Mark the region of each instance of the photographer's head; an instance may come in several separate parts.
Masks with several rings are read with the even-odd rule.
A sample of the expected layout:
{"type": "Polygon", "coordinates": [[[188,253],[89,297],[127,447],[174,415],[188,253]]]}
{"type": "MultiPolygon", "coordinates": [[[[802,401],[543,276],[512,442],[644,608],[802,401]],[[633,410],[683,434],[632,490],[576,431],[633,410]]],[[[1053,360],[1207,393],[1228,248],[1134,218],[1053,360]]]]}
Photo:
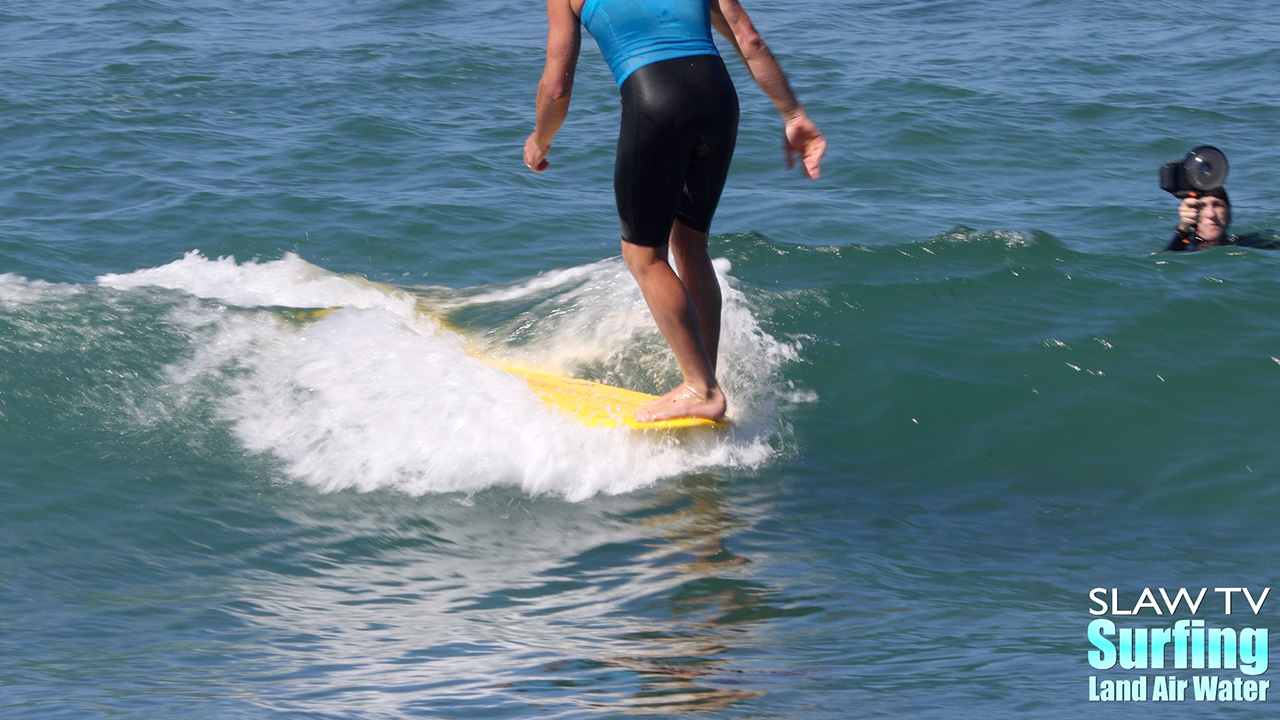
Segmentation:
{"type": "Polygon", "coordinates": [[[1230,200],[1224,188],[1219,187],[1184,199],[1179,208],[1179,232],[1185,235],[1194,236],[1196,249],[1224,244],[1227,240],[1231,216],[1230,200]]]}

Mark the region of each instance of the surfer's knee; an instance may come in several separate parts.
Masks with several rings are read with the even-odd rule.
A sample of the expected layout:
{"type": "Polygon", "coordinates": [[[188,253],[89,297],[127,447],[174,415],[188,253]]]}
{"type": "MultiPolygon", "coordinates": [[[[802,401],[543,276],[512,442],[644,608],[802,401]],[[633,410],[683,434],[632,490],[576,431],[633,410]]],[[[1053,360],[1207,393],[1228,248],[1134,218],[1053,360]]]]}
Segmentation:
{"type": "Polygon", "coordinates": [[[635,277],[641,277],[659,265],[667,265],[667,245],[649,246],[632,243],[624,240],[622,244],[622,253],[624,261],[628,268],[635,277]]]}
{"type": "Polygon", "coordinates": [[[669,237],[669,243],[673,251],[688,252],[703,252],[707,251],[709,232],[694,229],[677,219],[673,222],[669,237]]]}

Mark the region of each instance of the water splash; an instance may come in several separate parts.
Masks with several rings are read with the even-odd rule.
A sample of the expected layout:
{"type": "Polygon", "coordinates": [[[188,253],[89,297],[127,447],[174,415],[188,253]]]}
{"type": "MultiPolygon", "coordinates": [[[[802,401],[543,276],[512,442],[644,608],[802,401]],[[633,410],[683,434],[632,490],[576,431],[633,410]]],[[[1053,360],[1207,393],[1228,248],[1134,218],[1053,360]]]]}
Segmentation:
{"type": "Polygon", "coordinates": [[[649,382],[655,390],[675,368],[620,260],[559,271],[506,287],[465,290],[397,287],[332,273],[291,254],[274,261],[240,263],[190,253],[170,265],[99,278],[99,284],[126,293],[161,287],[195,296],[198,302],[180,303],[169,312],[170,321],[190,334],[191,353],[166,368],[166,393],[175,398],[209,398],[245,449],[279,459],[288,475],[323,490],[394,488],[408,493],[473,492],[496,485],[515,485],[532,494],[551,493],[574,499],[633,490],[667,477],[718,467],[757,466],[777,454],[782,438],[777,412],[788,400],[775,388],[782,365],[795,359],[799,350],[764,333],[727,277],[728,262],[718,263],[726,298],[724,383],[733,395],[735,427],[728,431],[657,435],[610,428],[585,428],[561,417],[537,400],[523,382],[483,361],[483,357],[516,357],[553,369],[603,380],[649,382]],[[477,326],[476,313],[495,320],[494,327],[477,326]],[[288,308],[338,308],[319,313],[299,313],[288,308]],[[447,321],[423,308],[446,314],[447,321]]]}

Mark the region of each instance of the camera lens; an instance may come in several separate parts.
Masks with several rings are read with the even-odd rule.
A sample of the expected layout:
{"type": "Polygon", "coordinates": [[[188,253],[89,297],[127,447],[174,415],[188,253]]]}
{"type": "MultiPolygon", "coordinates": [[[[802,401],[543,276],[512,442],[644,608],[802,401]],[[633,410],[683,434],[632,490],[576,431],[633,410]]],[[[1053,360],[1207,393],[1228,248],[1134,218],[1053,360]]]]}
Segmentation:
{"type": "Polygon", "coordinates": [[[1187,183],[1193,188],[1200,191],[1210,191],[1221,187],[1225,181],[1228,171],[1228,164],[1225,155],[1215,147],[1209,146],[1200,146],[1191,150],[1187,155],[1183,163],[1187,183]]]}

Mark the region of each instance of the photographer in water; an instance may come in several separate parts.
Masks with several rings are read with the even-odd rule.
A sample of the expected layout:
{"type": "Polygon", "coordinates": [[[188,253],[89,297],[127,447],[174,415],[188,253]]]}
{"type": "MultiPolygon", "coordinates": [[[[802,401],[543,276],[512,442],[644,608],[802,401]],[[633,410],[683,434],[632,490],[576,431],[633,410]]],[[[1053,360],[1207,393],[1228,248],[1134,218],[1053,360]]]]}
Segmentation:
{"type": "Polygon", "coordinates": [[[1238,237],[1227,234],[1231,218],[1230,200],[1224,188],[1219,188],[1192,195],[1183,198],[1178,209],[1179,219],[1175,234],[1167,248],[1171,251],[1194,251],[1222,245],[1237,244],[1238,237]]]}
{"type": "Polygon", "coordinates": [[[1241,236],[1229,233],[1232,211],[1229,197],[1223,185],[1229,169],[1225,154],[1211,146],[1199,146],[1188,152],[1184,159],[1167,162],[1160,170],[1161,188],[1182,199],[1178,208],[1179,218],[1175,233],[1166,251],[1195,251],[1223,245],[1234,245],[1275,249],[1278,243],[1266,240],[1257,235],[1241,236]]]}

